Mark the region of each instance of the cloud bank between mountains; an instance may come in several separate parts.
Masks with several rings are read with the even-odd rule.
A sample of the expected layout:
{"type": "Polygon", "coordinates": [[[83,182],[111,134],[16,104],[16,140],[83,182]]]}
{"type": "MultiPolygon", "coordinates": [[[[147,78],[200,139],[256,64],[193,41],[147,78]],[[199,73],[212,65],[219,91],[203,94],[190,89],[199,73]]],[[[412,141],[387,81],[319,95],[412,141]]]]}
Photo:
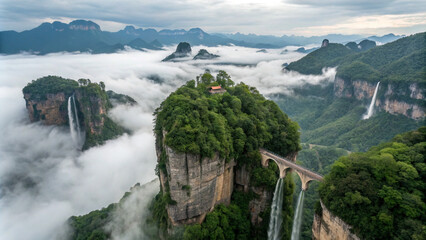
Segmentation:
{"type": "MultiPolygon", "coordinates": [[[[290,46],[289,51],[281,54],[282,49],[270,50],[266,53],[258,52],[254,49],[230,46],[206,48],[209,52],[220,55],[219,59],[214,60],[196,61],[190,60],[179,62],[160,62],[174,50],[141,52],[130,50],[112,54],[101,54],[97,55],[61,53],[42,56],[18,55],[0,56],[0,136],[0,219],[0,236],[5,239],[55,239],[59,238],[65,222],[70,216],[85,214],[92,210],[99,209],[119,200],[127,190],[137,182],[143,184],[155,179],[154,169],[156,164],[155,143],[153,132],[153,111],[167,96],[182,84],[209,69],[214,74],[221,69],[227,71],[236,83],[241,82],[257,87],[260,92],[266,95],[279,94],[291,94],[291,88],[305,83],[318,84],[334,80],[335,69],[329,69],[319,76],[306,76],[291,72],[283,73],[281,65],[302,58],[303,54],[293,52],[290,46]],[[88,78],[95,82],[104,81],[107,89],[126,94],[138,100],[139,106],[117,106],[110,113],[111,117],[120,124],[132,130],[132,134],[124,135],[101,146],[92,148],[84,152],[74,150],[68,127],[47,126],[29,122],[22,93],[22,89],[28,82],[47,75],[56,75],[71,79],[88,78]],[[248,66],[235,66],[229,64],[244,64],[248,66]]],[[[139,190],[124,208],[122,213],[116,213],[117,221],[128,211],[137,210],[142,212],[159,188],[150,187],[144,192],[139,190]]],[[[113,230],[114,239],[123,239],[141,235],[134,226],[125,236],[119,234],[123,231],[113,230]]],[[[200,47],[193,47],[193,55],[197,53],[200,47]]],[[[134,215],[134,221],[144,221],[139,217],[134,215]]]]}

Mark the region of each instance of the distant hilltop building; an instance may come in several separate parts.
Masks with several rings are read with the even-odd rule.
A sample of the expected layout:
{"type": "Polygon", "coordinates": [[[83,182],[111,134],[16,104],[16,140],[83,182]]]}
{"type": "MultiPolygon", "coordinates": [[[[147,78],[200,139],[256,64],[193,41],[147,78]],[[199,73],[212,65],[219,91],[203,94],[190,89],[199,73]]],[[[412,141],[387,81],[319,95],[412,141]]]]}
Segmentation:
{"type": "Polygon", "coordinates": [[[327,47],[329,44],[329,40],[328,39],[324,39],[322,42],[321,49],[323,47],[327,47]]]}
{"type": "Polygon", "coordinates": [[[221,94],[227,91],[220,86],[212,86],[209,88],[209,92],[212,94],[221,94]]]}

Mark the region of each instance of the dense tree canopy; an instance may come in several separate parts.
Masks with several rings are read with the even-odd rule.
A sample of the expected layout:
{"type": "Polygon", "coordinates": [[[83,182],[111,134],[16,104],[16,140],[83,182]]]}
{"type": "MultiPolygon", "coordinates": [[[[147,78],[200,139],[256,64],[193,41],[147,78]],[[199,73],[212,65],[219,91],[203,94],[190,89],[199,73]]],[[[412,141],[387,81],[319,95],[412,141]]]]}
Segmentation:
{"type": "MultiPolygon", "coordinates": [[[[156,120],[155,131],[158,149],[163,149],[156,169],[166,174],[166,165],[167,157],[164,152],[163,141],[169,146],[178,151],[201,155],[203,157],[212,157],[216,152],[226,161],[233,159],[237,162],[238,167],[244,167],[250,174],[250,185],[273,191],[279,176],[278,166],[271,162],[268,168],[262,167],[259,148],[263,147],[284,156],[300,150],[298,124],[289,119],[274,102],[267,100],[254,88],[241,83],[235,86],[229,75],[221,70],[216,77],[207,72],[197,77],[195,81],[190,81],[170,95],[155,112],[156,120]],[[224,94],[212,94],[208,92],[209,87],[218,85],[227,90],[224,94]]],[[[247,198],[240,202],[241,197],[233,197],[230,206],[218,206],[213,212],[208,214],[204,223],[190,226],[185,229],[184,238],[189,239],[266,239],[267,226],[270,212],[266,210],[262,212],[262,226],[251,226],[249,220],[250,212],[247,198]]],[[[285,181],[283,207],[283,236],[289,239],[293,212],[291,203],[294,185],[291,177],[287,177],[285,181]]],[[[173,200],[167,198],[168,185],[166,182],[162,201],[166,204],[172,204],[173,200]]],[[[234,190],[233,196],[244,194],[234,190]]],[[[159,215],[165,211],[158,208],[159,215]]]]}
{"type": "Polygon", "coordinates": [[[320,187],[320,197],[329,210],[354,227],[355,233],[363,239],[425,239],[426,235],[426,205],[425,201],[426,183],[426,165],[425,161],[426,151],[426,126],[414,131],[398,135],[391,141],[371,148],[367,153],[354,153],[346,157],[341,158],[333,164],[331,170],[320,187]]]}
{"type": "Polygon", "coordinates": [[[27,84],[27,86],[23,88],[23,94],[31,94],[31,99],[38,99],[42,100],[46,99],[46,94],[55,94],[63,91],[66,95],[70,95],[79,87],[79,83],[77,81],[56,76],[52,76],[48,75],[50,76],[43,77],[33,81],[27,84]]]}
{"type": "Polygon", "coordinates": [[[155,112],[156,120],[155,130],[157,141],[162,140],[165,132],[165,143],[177,151],[203,155],[211,158],[215,152],[219,153],[221,157],[228,160],[237,159],[244,154],[257,151],[259,147],[265,147],[284,156],[288,154],[299,150],[299,138],[298,125],[286,116],[273,101],[267,100],[254,88],[241,83],[234,87],[229,75],[221,71],[215,79],[211,74],[207,72],[197,79],[198,84],[193,80],[178,89],[167,98],[155,112]],[[208,86],[220,85],[228,91],[222,94],[212,94],[208,93],[208,86]]]}

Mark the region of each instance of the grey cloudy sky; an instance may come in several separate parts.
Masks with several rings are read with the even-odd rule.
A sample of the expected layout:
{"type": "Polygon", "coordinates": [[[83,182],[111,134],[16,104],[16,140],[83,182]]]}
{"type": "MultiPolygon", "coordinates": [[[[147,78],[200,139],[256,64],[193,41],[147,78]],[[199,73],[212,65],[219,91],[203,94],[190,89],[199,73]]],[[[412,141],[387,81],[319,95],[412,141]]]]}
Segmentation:
{"type": "Polygon", "coordinates": [[[426,1],[422,0],[295,0],[122,0],[118,1],[106,0],[0,0],[0,30],[15,30],[20,31],[33,28],[44,22],[58,20],[65,22],[69,22],[75,19],[84,19],[96,21],[103,30],[116,31],[127,25],[132,25],[145,28],[152,27],[159,29],[167,28],[172,29],[188,29],[194,27],[199,27],[208,32],[232,33],[236,32],[277,35],[290,34],[309,36],[333,33],[370,35],[371,34],[384,34],[392,32],[398,34],[409,34],[426,30],[426,1]]]}

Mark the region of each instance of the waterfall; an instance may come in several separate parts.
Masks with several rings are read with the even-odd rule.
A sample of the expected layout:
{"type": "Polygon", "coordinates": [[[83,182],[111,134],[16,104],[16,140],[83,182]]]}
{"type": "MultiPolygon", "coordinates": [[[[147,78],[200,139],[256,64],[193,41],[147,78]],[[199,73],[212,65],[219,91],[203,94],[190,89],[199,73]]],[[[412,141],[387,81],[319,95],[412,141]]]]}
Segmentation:
{"type": "Polygon", "coordinates": [[[75,117],[76,121],[77,131],[77,135],[79,142],[80,142],[82,138],[81,137],[81,132],[79,120],[78,114],[76,106],[74,94],[72,97],[74,108],[75,117]]]}
{"type": "Polygon", "coordinates": [[[268,240],[276,240],[281,239],[281,234],[282,214],[283,192],[283,186],[284,182],[283,178],[280,178],[277,182],[273,198],[271,209],[270,219],[268,231],[268,240]]]}
{"type": "Polygon", "coordinates": [[[75,104],[74,96],[70,96],[68,99],[68,110],[69,124],[71,136],[73,141],[77,148],[80,146],[81,137],[80,126],[79,124],[77,112],[75,104]],[[72,106],[72,103],[74,103],[74,108],[72,106]],[[74,119],[75,116],[76,122],[74,119]],[[73,110],[73,108],[74,109],[74,113],[73,110]]]}
{"type": "Polygon", "coordinates": [[[298,240],[300,237],[300,231],[302,223],[303,213],[303,208],[304,194],[304,190],[301,190],[300,194],[299,195],[297,204],[296,211],[294,215],[292,231],[291,238],[291,240],[298,240]]]}
{"type": "Polygon", "coordinates": [[[380,82],[381,81],[379,81],[376,86],[373,96],[372,100],[368,109],[368,112],[367,113],[363,115],[363,120],[368,119],[372,116],[374,108],[375,100],[376,102],[376,97],[378,90],[380,82]]]}

